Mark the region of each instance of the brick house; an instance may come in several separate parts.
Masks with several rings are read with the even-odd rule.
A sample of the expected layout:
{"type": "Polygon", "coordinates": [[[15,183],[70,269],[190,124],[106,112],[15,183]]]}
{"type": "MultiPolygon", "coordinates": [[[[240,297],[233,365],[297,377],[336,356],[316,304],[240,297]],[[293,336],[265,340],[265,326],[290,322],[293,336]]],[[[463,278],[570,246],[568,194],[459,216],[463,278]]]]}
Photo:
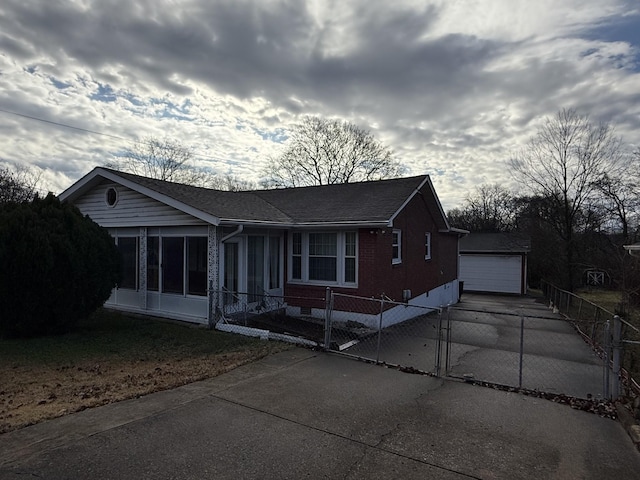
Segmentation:
{"type": "MultiPolygon", "coordinates": [[[[360,183],[242,192],[226,192],[162,181],[98,167],[60,194],[61,200],[72,203],[96,222],[109,230],[123,256],[123,279],[107,302],[109,307],[201,323],[214,322],[214,307],[224,298],[251,301],[252,296],[268,295],[305,298],[323,298],[327,287],[356,296],[385,298],[422,306],[437,306],[458,301],[458,238],[465,232],[450,227],[429,177],[421,176],[360,183]]],[[[287,303],[293,313],[312,309],[318,305],[301,300],[287,303]]]]}

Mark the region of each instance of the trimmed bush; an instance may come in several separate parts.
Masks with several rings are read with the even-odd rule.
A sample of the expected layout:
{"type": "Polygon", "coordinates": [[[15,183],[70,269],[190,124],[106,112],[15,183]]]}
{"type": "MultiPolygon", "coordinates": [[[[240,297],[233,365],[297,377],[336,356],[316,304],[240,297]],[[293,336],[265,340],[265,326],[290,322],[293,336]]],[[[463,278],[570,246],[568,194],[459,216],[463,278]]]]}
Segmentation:
{"type": "Polygon", "coordinates": [[[29,203],[10,203],[0,204],[0,335],[8,337],[28,337],[64,333],[73,329],[79,320],[87,317],[107,300],[120,275],[120,256],[112,238],[107,231],[88,218],[83,216],[76,207],[60,201],[50,193],[45,199],[36,199],[29,203]]]}

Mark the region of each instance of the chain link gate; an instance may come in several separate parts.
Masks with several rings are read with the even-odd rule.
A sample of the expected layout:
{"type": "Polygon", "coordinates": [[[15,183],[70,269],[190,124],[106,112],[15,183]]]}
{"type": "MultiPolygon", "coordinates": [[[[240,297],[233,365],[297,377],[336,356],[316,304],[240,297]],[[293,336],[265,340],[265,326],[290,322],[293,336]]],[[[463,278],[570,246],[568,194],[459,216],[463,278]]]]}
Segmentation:
{"type": "MultiPolygon", "coordinates": [[[[443,315],[446,333],[446,347],[445,372],[447,376],[551,394],[561,394],[582,399],[609,398],[610,385],[608,358],[605,349],[591,347],[573,327],[570,322],[539,307],[526,307],[517,312],[485,308],[469,302],[447,308],[443,315]]],[[[604,330],[600,345],[605,341],[604,330]]]]}
{"type": "Polygon", "coordinates": [[[592,348],[576,331],[569,322],[539,304],[527,304],[515,311],[482,301],[476,304],[468,300],[455,305],[438,308],[416,306],[384,299],[367,298],[331,292],[328,296],[328,303],[324,342],[328,350],[356,358],[397,367],[403,371],[450,377],[551,394],[561,394],[582,399],[608,398],[610,381],[607,356],[604,349],[592,348]]]}

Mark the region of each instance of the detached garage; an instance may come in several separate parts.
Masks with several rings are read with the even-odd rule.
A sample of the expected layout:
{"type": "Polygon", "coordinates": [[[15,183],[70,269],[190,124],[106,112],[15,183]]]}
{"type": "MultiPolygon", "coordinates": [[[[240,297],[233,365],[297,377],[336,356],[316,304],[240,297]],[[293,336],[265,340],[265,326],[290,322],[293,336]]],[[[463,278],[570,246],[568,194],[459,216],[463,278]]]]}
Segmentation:
{"type": "Polygon", "coordinates": [[[459,244],[460,254],[460,280],[464,282],[464,291],[525,295],[527,288],[527,255],[530,250],[530,241],[527,237],[517,234],[495,233],[472,233],[460,240],[459,244]]]}

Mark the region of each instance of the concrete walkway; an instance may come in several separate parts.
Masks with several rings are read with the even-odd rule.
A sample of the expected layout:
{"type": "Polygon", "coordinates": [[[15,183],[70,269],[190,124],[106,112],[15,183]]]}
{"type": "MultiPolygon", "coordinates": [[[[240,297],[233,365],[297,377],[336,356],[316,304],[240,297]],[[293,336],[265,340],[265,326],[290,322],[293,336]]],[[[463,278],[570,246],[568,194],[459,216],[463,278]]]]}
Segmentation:
{"type": "Polygon", "coordinates": [[[0,479],[202,479],[329,478],[352,479],[461,479],[470,478],[493,479],[640,479],[640,455],[619,423],[543,400],[461,383],[405,373],[336,356],[297,348],[270,357],[215,378],[167,391],[74,414],[0,436],[0,479]]]}

